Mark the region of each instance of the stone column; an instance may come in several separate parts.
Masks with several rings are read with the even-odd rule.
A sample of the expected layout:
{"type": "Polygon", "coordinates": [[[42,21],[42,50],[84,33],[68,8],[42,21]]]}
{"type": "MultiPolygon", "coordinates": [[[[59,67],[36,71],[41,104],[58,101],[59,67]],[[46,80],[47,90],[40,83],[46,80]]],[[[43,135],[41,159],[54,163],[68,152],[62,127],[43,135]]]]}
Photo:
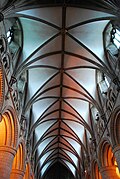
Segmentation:
{"type": "Polygon", "coordinates": [[[0,146],[0,179],[9,179],[10,177],[10,175],[12,167],[13,160],[16,153],[16,150],[14,148],[7,146],[0,146]]]}
{"type": "Polygon", "coordinates": [[[12,169],[10,177],[10,179],[23,179],[24,175],[24,171],[17,169],[12,169]]]}
{"type": "Polygon", "coordinates": [[[116,160],[119,170],[120,172],[120,146],[115,147],[113,150],[112,150],[116,160]]]}
{"type": "Polygon", "coordinates": [[[34,174],[31,174],[31,175],[30,179],[34,179],[34,174]]]}
{"type": "Polygon", "coordinates": [[[100,170],[100,174],[101,172],[102,179],[119,179],[119,178],[116,172],[116,167],[114,166],[108,166],[106,167],[102,167],[100,170]]]}

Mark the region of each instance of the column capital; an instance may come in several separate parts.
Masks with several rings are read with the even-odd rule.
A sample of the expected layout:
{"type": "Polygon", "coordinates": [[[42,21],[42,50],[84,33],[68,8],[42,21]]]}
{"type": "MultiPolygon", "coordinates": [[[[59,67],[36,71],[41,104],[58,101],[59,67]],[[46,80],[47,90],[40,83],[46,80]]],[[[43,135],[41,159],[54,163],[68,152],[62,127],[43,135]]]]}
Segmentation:
{"type": "Polygon", "coordinates": [[[10,179],[23,179],[25,172],[23,170],[17,169],[12,169],[10,177],[10,179]]]}
{"type": "Polygon", "coordinates": [[[16,150],[16,149],[10,146],[7,146],[3,145],[5,146],[0,146],[0,152],[4,152],[13,154],[14,157],[17,151],[16,150]]]}

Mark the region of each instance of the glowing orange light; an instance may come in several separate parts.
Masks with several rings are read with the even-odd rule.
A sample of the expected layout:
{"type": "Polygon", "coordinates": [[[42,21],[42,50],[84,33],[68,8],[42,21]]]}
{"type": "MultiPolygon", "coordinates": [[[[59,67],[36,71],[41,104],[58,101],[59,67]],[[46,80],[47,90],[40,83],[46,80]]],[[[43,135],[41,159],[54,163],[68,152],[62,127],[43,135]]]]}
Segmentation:
{"type": "Polygon", "coordinates": [[[115,160],[114,164],[116,167],[116,173],[119,178],[120,178],[120,174],[117,163],[115,160]]]}
{"type": "Polygon", "coordinates": [[[7,127],[6,124],[4,118],[0,123],[0,136],[1,134],[0,139],[0,145],[5,145],[6,143],[7,127]]]}
{"type": "Polygon", "coordinates": [[[28,163],[26,166],[26,169],[25,174],[23,179],[27,179],[30,178],[30,167],[28,163]]]}

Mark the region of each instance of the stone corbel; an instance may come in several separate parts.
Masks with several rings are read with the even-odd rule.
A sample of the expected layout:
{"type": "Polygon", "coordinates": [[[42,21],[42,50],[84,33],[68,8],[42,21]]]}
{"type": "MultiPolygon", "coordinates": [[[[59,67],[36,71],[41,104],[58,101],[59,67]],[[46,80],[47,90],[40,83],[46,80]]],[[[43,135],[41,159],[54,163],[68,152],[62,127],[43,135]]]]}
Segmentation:
{"type": "Polygon", "coordinates": [[[95,139],[91,139],[90,150],[91,156],[96,150],[96,139],[94,138],[95,139]]]}
{"type": "Polygon", "coordinates": [[[27,132],[26,124],[26,120],[25,116],[21,115],[20,126],[20,136],[23,136],[25,139],[26,135],[26,130],[27,132]]]}
{"type": "Polygon", "coordinates": [[[13,76],[12,75],[9,83],[9,84],[7,93],[5,97],[6,100],[9,99],[9,92],[12,92],[13,90],[12,85],[17,82],[17,79],[13,76]]]}
{"type": "Polygon", "coordinates": [[[27,140],[26,145],[26,154],[27,152],[26,159],[27,161],[31,161],[31,151],[30,140],[27,140]]]}

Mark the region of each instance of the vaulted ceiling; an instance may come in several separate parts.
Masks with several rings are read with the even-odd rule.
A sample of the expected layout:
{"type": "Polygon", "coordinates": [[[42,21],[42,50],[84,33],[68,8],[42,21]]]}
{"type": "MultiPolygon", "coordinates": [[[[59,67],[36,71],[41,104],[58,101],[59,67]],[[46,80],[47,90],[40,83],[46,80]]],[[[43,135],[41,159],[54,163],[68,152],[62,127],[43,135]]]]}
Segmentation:
{"type": "Polygon", "coordinates": [[[96,71],[99,70],[110,76],[111,70],[108,65],[104,54],[104,43],[103,32],[110,20],[113,20],[117,11],[117,5],[118,1],[89,1],[74,2],[72,1],[58,1],[49,3],[44,1],[45,2],[32,1],[28,3],[27,1],[22,3],[18,1],[14,2],[14,9],[12,9],[13,5],[9,11],[5,11],[5,17],[18,17],[20,21],[23,31],[23,48],[18,67],[14,72],[17,77],[24,70],[28,70],[28,83],[27,100],[22,113],[28,118],[28,112],[31,107],[32,117],[30,129],[28,136],[29,140],[34,132],[36,138],[32,152],[33,156],[37,153],[36,165],[40,166],[39,172],[42,177],[49,167],[56,162],[60,161],[62,163],[75,175],[76,171],[80,173],[81,151],[82,150],[86,151],[85,137],[86,132],[90,139],[94,134],[91,127],[90,106],[95,106],[98,111],[102,114],[102,108],[99,99],[97,88],[96,71]]]}

